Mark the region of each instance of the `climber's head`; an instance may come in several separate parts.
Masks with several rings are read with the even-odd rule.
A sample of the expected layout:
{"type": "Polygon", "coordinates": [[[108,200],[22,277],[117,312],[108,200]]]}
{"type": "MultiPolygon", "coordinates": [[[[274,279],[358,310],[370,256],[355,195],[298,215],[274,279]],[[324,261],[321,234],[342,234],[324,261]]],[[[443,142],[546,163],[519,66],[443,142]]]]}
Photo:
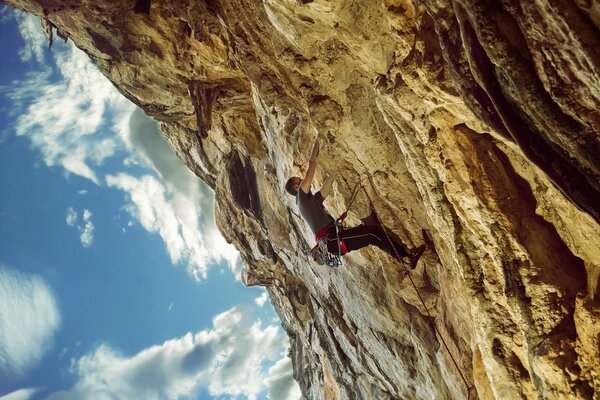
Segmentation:
{"type": "Polygon", "coordinates": [[[297,196],[298,190],[302,180],[298,177],[291,177],[286,183],[285,188],[288,193],[293,196],[297,196]]]}

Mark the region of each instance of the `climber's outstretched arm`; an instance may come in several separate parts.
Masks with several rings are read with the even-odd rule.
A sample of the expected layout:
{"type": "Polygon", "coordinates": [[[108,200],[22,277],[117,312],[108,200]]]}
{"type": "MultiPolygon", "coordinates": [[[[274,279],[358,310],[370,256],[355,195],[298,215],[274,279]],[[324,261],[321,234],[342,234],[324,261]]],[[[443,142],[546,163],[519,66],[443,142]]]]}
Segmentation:
{"type": "Polygon", "coordinates": [[[309,161],[308,169],[305,176],[300,185],[300,189],[305,193],[309,193],[312,182],[315,172],[317,164],[317,159],[319,152],[320,148],[319,143],[319,136],[317,135],[311,154],[309,161]]]}

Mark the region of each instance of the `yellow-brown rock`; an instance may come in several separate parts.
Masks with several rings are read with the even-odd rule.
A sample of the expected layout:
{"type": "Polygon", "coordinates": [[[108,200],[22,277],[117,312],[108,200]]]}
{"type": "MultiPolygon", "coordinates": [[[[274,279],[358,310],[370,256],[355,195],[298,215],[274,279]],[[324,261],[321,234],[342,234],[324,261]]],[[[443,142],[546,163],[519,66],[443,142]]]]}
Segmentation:
{"type": "MultiPolygon", "coordinates": [[[[182,160],[217,191],[217,222],[225,237],[237,246],[245,262],[244,280],[249,285],[265,285],[291,339],[295,375],[306,399],[450,399],[469,398],[494,399],[600,399],[600,223],[600,9],[595,1],[466,0],[300,1],[288,0],[142,1],[8,0],[9,4],[41,16],[47,29],[56,29],[86,52],[118,89],[161,123],[164,134],[182,160]],[[344,211],[355,183],[360,177],[384,224],[410,246],[423,244],[423,228],[432,242],[412,276],[421,300],[401,266],[376,248],[346,255],[343,267],[336,270],[315,264],[305,253],[315,242],[283,185],[290,175],[304,173],[309,150],[318,131],[322,144],[317,181],[334,172],[338,182],[326,204],[334,216],[344,211]]],[[[368,199],[361,191],[346,220],[352,225],[369,212],[368,199]]]]}

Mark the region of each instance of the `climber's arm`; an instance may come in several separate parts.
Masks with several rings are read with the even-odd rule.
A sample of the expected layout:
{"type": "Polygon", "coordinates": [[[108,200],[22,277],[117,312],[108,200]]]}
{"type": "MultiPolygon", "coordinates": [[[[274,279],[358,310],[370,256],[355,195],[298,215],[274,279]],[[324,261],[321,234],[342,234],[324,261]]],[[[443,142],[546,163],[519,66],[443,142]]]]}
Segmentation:
{"type": "Polygon", "coordinates": [[[315,172],[317,164],[317,159],[319,152],[320,147],[319,146],[319,138],[317,135],[311,154],[309,162],[309,166],[305,176],[300,185],[300,189],[305,193],[309,193],[312,182],[315,172]]]}
{"type": "Polygon", "coordinates": [[[322,186],[320,191],[322,195],[323,198],[325,198],[330,194],[334,178],[332,174],[325,179],[325,181],[322,186]]]}

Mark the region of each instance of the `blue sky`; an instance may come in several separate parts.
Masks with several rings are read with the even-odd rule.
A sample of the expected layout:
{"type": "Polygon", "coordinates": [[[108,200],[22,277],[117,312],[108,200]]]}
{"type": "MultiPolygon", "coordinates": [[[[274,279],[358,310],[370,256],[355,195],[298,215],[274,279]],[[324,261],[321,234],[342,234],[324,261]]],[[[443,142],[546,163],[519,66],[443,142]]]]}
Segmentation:
{"type": "Polygon", "coordinates": [[[121,96],[74,45],[56,39],[50,52],[37,19],[1,6],[0,77],[0,270],[0,400],[137,398],[152,399],[299,399],[299,391],[291,375],[291,363],[287,355],[288,343],[263,288],[246,288],[239,282],[240,262],[237,252],[221,238],[214,223],[213,192],[182,165],[161,135],[155,122],[121,96]]]}

